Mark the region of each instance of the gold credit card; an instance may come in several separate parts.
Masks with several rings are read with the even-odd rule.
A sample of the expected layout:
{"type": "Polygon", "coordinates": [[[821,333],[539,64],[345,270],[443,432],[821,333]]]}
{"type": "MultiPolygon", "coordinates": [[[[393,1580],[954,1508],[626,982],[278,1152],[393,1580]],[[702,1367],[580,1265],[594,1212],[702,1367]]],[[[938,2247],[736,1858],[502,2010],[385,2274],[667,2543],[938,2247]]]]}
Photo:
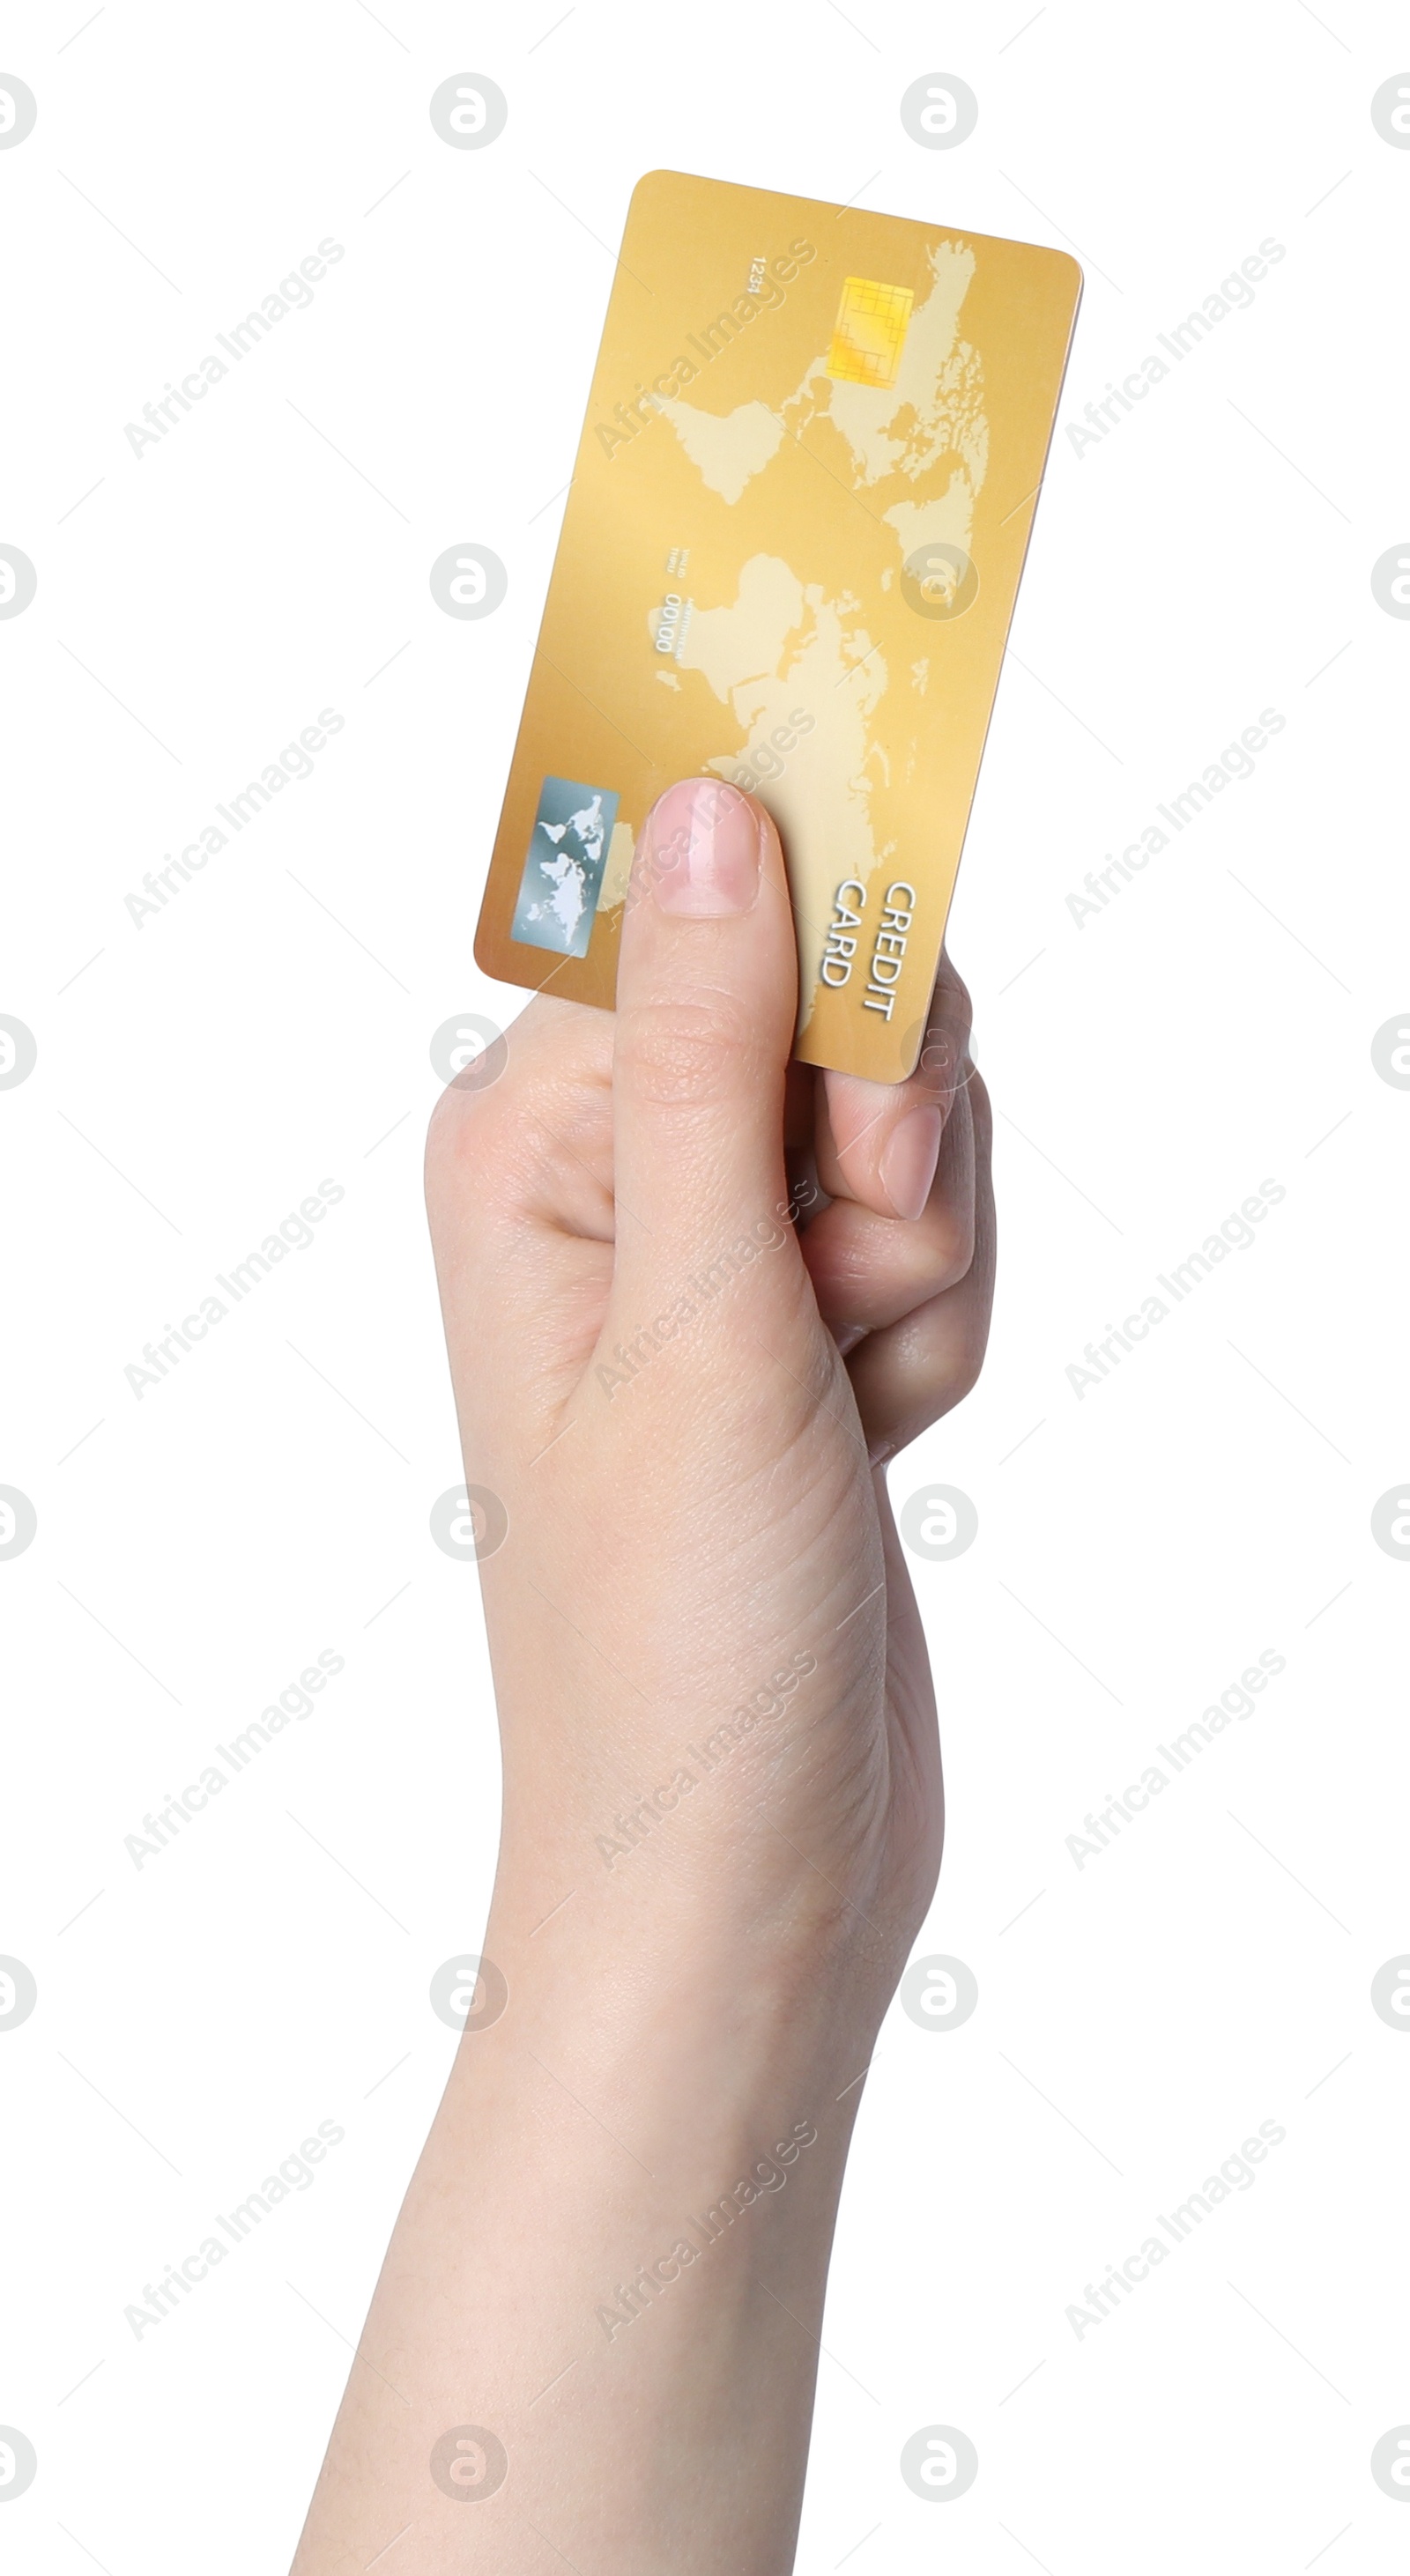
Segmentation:
{"type": "Polygon", "coordinates": [[[914,1069],[1080,295],[1081,271],[1063,252],[662,170],[638,183],[630,208],[477,932],[476,960],[494,978],[610,1008],[634,842],[650,805],[677,778],[711,772],[757,795],[777,821],[787,861],[801,963],[797,1058],[891,1082],[914,1069]]]}

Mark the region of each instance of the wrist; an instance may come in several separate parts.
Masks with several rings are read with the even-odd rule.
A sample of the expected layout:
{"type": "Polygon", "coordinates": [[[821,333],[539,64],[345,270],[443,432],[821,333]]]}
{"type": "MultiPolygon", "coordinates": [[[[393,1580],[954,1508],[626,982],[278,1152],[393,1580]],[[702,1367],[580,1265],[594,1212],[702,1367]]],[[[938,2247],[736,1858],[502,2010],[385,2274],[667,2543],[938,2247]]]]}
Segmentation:
{"type": "Polygon", "coordinates": [[[553,1897],[557,1873],[520,1875],[500,1864],[484,1943],[509,1992],[505,2013],[547,2040],[563,2037],[643,2065],[697,2066],[743,2092],[784,2066],[849,2080],[865,2064],[909,1943],[905,1926],[893,1938],[810,1872],[805,1904],[783,1900],[742,1866],[730,1872],[650,1878],[602,1880],[585,1870],[575,1888],[553,1897]]]}
{"type": "Polygon", "coordinates": [[[805,1948],[790,1937],[758,1936],[697,1910],[633,1914],[629,1940],[573,1901],[542,1922],[502,1877],[486,1933],[485,1953],[504,1980],[504,2005],[492,2026],[467,2032],[456,2067],[457,2082],[524,2099],[555,2094],[566,2119],[574,2103],[629,2155],[638,2185],[647,2172],[665,2189],[697,2194],[779,2150],[800,2127],[817,2133],[803,2160],[817,2173],[840,2174],[892,1974],[879,1980],[854,1932],[805,1948]]]}

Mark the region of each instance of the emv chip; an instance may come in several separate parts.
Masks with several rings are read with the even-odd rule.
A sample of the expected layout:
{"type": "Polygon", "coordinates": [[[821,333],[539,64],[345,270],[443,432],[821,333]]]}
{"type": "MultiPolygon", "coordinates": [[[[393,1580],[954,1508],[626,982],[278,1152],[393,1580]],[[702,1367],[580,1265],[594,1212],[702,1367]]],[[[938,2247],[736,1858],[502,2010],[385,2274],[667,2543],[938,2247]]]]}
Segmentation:
{"type": "Polygon", "coordinates": [[[826,370],[830,377],[886,389],[895,382],[913,302],[913,290],[864,279],[845,279],[826,370]]]}

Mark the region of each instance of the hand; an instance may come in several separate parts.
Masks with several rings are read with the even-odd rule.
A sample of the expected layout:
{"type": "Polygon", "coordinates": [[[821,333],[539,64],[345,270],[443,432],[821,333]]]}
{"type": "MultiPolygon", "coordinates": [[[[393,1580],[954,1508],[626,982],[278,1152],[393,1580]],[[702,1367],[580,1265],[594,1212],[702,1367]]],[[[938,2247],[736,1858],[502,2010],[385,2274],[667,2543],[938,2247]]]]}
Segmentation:
{"type": "Polygon", "coordinates": [[[530,1924],[575,1889],[574,1938],[679,1940],[721,1905],[752,1927],[787,1925],[799,1941],[881,1925],[881,1978],[894,1975],[926,1910],[939,1861],[941,1789],[927,1658],[878,1467],[973,1384],[987,1336],[994,1253],[987,1098],[968,1060],[969,997],[943,965],[919,1071],[895,1088],[788,1065],[797,998],[794,941],[779,839],[765,811],[733,788],[697,779],[671,790],[650,817],[623,928],[616,1016],[539,998],[512,1027],[507,1071],[493,1086],[451,1085],[430,1132],[428,1196],[468,1478],[500,1498],[509,1536],[482,1570],[505,1749],[505,1837],[501,1875],[530,1924]],[[722,1728],[739,1738],[711,1772],[699,1758],[722,1728]]]}

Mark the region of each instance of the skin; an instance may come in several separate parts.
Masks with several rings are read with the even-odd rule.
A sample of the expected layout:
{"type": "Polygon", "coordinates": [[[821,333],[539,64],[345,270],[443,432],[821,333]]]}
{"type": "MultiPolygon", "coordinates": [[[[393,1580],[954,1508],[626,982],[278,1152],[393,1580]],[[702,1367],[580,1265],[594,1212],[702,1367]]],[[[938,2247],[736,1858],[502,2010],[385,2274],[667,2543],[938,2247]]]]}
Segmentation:
{"type": "Polygon", "coordinates": [[[942,1840],[942,1780],[929,1660],[885,1489],[884,1463],[974,1383],[987,1335],[994,1253],[987,1099],[968,1059],[969,998],[944,963],[920,1070],[897,1088],[790,1066],[797,966],[781,852],[769,817],[736,792],[700,782],[665,799],[644,832],[624,924],[615,1016],[540,997],[515,1022],[499,1079],[465,1075],[442,1096],[428,1138],[427,1194],[468,1482],[500,1498],[509,1530],[480,1566],[504,1750],[504,1831],[485,1948],[508,1989],[487,1982],[396,2226],[294,2565],[294,2576],[368,2569],[616,2576],[781,2576],[793,2563],[831,2237],[850,2131],[877,2028],[934,1893],[942,1840]],[[712,910],[699,807],[759,849],[757,896],[744,912],[712,910]],[[429,2463],[444,2436],[462,2474],[439,2485],[429,2463]]]}

